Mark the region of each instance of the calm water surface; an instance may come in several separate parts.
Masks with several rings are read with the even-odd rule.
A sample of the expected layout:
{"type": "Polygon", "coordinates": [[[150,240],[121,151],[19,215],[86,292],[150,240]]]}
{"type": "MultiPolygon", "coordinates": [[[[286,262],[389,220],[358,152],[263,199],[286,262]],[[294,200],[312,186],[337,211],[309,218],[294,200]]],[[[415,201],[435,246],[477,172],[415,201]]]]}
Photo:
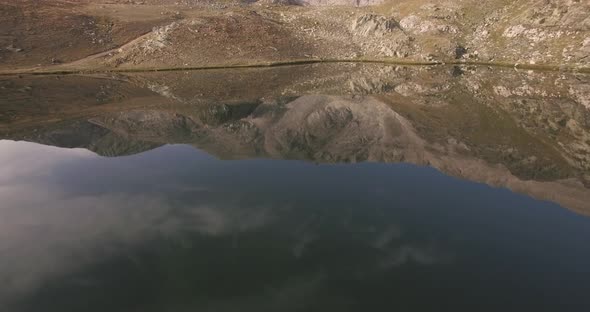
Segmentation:
{"type": "Polygon", "coordinates": [[[501,311],[586,311],[590,309],[590,214],[587,154],[590,114],[584,103],[586,77],[562,77],[560,73],[525,74],[458,69],[394,69],[375,79],[375,67],[301,71],[297,69],[245,72],[182,73],[108,77],[18,78],[1,81],[0,132],[0,311],[501,311]]]}

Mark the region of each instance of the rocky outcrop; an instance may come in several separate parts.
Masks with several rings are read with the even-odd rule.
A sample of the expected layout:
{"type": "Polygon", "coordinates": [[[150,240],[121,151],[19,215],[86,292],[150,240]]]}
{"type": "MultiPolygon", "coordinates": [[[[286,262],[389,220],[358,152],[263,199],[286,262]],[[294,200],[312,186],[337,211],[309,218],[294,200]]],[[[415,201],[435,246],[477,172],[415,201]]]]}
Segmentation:
{"type": "Polygon", "coordinates": [[[391,32],[395,29],[399,27],[398,23],[392,18],[373,14],[368,14],[358,17],[352,24],[352,30],[354,35],[359,36],[382,36],[389,32],[391,32]]]}

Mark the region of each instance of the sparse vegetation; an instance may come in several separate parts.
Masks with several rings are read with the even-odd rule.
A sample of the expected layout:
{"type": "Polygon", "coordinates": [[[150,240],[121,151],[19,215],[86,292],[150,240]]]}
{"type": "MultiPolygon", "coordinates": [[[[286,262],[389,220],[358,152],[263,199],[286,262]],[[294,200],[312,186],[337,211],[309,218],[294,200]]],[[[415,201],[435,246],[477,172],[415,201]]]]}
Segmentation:
{"type": "Polygon", "coordinates": [[[379,5],[356,7],[345,1],[309,2],[304,4],[330,4],[319,6],[305,6],[262,2],[216,1],[80,1],[75,3],[57,0],[41,2],[28,0],[16,2],[0,0],[3,14],[0,24],[11,33],[0,36],[0,69],[32,68],[36,71],[89,71],[210,67],[272,63],[286,63],[304,60],[386,60],[390,62],[427,62],[495,64],[536,68],[589,70],[590,38],[590,4],[583,1],[555,0],[540,2],[535,0],[451,1],[411,0],[362,3],[379,5]]]}

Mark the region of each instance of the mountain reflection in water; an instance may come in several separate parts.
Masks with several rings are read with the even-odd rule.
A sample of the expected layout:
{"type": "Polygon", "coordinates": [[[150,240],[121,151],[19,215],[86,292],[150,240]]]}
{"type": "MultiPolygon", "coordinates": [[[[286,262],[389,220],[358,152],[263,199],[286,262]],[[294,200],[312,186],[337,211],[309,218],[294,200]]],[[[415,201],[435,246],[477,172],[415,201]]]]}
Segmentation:
{"type": "Polygon", "coordinates": [[[510,69],[376,66],[370,65],[312,65],[270,69],[12,78],[0,79],[0,253],[0,304],[14,311],[249,311],[355,311],[369,309],[436,311],[447,309],[490,311],[517,309],[578,311],[590,308],[586,294],[590,287],[590,251],[585,239],[590,233],[590,162],[590,76],[559,73],[519,72],[510,69]]]}

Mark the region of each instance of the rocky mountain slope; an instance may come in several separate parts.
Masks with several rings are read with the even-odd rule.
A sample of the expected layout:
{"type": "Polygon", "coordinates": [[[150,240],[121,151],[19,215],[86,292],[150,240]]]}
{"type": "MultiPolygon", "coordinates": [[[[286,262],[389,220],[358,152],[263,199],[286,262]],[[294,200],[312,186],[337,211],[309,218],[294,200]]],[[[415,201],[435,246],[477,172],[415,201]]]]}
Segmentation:
{"type": "Polygon", "coordinates": [[[28,0],[18,1],[0,0],[0,30],[0,68],[20,68],[40,65],[54,70],[135,69],[247,64],[316,59],[360,60],[365,59],[411,62],[491,62],[501,64],[515,64],[565,66],[576,68],[588,67],[590,59],[590,2],[578,0],[545,0],[437,1],[433,0],[367,1],[338,0],[280,1],[153,1],[38,1],[28,0]]]}

